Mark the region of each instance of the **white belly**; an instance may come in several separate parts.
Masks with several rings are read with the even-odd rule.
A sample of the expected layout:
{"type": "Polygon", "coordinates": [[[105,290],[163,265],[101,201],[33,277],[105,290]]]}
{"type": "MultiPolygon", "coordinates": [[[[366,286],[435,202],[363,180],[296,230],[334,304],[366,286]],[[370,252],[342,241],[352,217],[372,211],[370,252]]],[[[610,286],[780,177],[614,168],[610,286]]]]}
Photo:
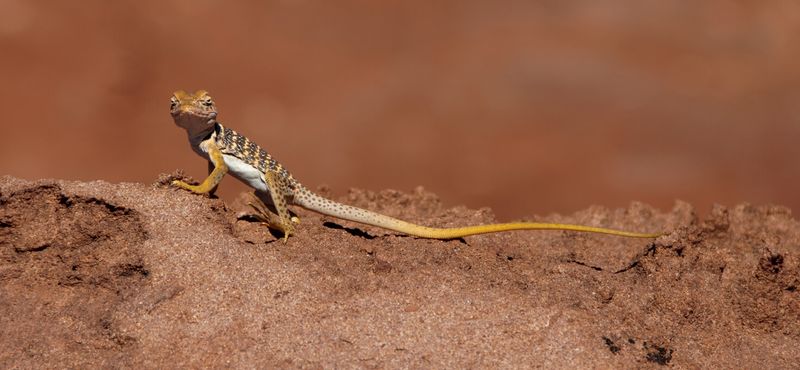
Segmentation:
{"type": "Polygon", "coordinates": [[[223,154],[223,159],[228,168],[230,173],[243,182],[255,189],[263,191],[269,191],[269,190],[261,172],[254,167],[235,157],[230,155],[223,154]]]}

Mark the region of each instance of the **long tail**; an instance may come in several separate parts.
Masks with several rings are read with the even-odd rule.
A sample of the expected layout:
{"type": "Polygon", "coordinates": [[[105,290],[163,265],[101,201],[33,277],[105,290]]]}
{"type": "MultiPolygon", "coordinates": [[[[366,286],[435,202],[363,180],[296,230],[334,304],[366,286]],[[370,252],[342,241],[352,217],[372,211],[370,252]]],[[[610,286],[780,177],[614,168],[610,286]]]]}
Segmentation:
{"type": "Polygon", "coordinates": [[[294,203],[302,207],[325,215],[387,229],[419,237],[438,239],[450,239],[473,235],[516,230],[564,230],[614,235],[623,237],[646,238],[654,238],[663,234],[659,233],[638,233],[604,228],[567,224],[523,222],[492,224],[451,228],[434,228],[414,224],[377,213],[363,209],[335,202],[322,197],[306,189],[302,189],[295,193],[294,203]]]}

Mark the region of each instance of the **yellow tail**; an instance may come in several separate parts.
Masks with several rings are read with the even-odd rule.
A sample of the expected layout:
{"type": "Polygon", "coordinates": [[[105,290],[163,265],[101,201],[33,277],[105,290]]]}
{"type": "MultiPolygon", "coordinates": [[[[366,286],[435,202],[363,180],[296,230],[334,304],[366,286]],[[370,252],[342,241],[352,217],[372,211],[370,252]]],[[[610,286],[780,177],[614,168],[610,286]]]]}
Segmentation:
{"type": "Polygon", "coordinates": [[[640,233],[588,226],[552,223],[542,223],[524,222],[492,224],[452,228],[433,228],[411,224],[399,220],[395,220],[400,222],[394,225],[388,225],[384,227],[397,231],[420,237],[439,239],[450,239],[473,235],[518,230],[562,230],[605,234],[625,237],[642,238],[655,238],[663,234],[660,233],[640,233]]]}
{"type": "Polygon", "coordinates": [[[379,227],[419,237],[438,239],[450,239],[480,234],[519,230],[561,230],[607,234],[625,237],[642,238],[655,238],[662,235],[662,233],[639,233],[603,228],[568,224],[524,222],[492,224],[452,228],[433,228],[414,224],[377,213],[359,208],[337,203],[317,195],[309,191],[295,193],[294,203],[307,209],[327,215],[351,221],[379,227]]]}

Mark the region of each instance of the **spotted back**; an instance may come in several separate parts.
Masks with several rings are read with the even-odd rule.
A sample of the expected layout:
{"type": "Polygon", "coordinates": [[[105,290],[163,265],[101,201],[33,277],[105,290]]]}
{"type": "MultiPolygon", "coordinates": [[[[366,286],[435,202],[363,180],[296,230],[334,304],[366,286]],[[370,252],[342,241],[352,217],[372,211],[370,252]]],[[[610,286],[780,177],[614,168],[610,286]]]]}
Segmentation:
{"type": "Polygon", "coordinates": [[[233,130],[229,129],[218,123],[216,135],[216,143],[222,153],[231,155],[254,167],[263,173],[269,171],[278,174],[281,179],[285,181],[288,186],[294,187],[297,183],[286,169],[261,147],[244,136],[233,130]]]}

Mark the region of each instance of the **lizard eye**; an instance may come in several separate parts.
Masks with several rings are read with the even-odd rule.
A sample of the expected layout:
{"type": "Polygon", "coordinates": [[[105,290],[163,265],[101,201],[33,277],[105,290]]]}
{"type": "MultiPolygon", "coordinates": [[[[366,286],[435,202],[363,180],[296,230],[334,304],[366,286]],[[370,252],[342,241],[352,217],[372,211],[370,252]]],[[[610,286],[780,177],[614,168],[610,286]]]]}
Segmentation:
{"type": "Polygon", "coordinates": [[[171,101],[171,105],[170,108],[171,110],[175,109],[178,103],[178,100],[174,97],[172,97],[170,101],[171,101]]]}
{"type": "Polygon", "coordinates": [[[201,103],[205,106],[209,107],[213,105],[213,102],[211,98],[207,98],[201,103]]]}

